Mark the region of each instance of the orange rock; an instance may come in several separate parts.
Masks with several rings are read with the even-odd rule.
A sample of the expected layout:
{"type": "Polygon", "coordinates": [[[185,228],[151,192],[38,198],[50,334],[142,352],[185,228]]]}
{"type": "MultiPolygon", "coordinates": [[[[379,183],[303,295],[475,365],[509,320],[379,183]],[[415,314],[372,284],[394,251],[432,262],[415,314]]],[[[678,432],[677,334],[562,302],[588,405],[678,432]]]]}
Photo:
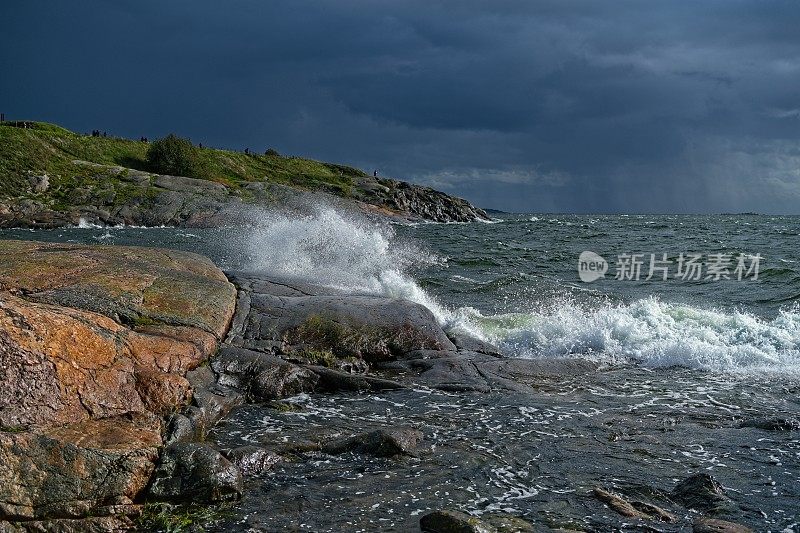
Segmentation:
{"type": "Polygon", "coordinates": [[[129,247],[89,246],[18,241],[0,241],[0,430],[0,501],[0,520],[78,519],[128,511],[151,477],[162,441],[162,416],[181,408],[191,397],[191,388],[184,375],[210,357],[225,334],[235,309],[236,289],[209,260],[198,255],[174,251],[129,247]]]}
{"type": "Polygon", "coordinates": [[[4,384],[0,391],[0,424],[6,426],[62,424],[144,410],[143,404],[135,388],[134,367],[129,347],[125,341],[127,330],[106,317],[92,313],[44,304],[31,303],[7,293],[0,293],[0,382],[4,384]]]}
{"type": "Polygon", "coordinates": [[[208,332],[221,339],[227,329],[235,304],[235,290],[222,273],[211,261],[201,255],[171,250],[134,247],[93,246],[6,240],[0,242],[0,289],[23,293],[28,300],[48,302],[97,312],[115,319],[122,318],[134,323],[139,319],[173,325],[193,326],[208,332]]]}
{"type": "Polygon", "coordinates": [[[141,366],[136,368],[135,374],[136,382],[136,389],[146,409],[150,412],[163,416],[167,415],[188,403],[191,396],[191,387],[188,381],[180,375],[161,371],[148,367],[141,366]]]}
{"type": "Polygon", "coordinates": [[[59,424],[153,410],[160,413],[184,404],[189,388],[182,375],[208,359],[225,333],[235,308],[235,289],[209,260],[194,254],[165,250],[130,247],[89,246],[0,240],[0,362],[0,424],[6,426],[59,424]]]}

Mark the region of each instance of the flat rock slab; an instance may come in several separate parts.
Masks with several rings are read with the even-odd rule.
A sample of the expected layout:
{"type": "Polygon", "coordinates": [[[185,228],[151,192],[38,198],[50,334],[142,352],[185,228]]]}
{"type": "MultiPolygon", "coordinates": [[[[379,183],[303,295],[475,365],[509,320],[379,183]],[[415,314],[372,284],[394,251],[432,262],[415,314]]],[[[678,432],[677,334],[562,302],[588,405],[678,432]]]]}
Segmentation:
{"type": "Polygon", "coordinates": [[[124,513],[146,486],[154,469],[161,441],[159,421],[143,417],[121,417],[88,422],[71,427],[55,429],[44,433],[25,432],[19,433],[0,433],[0,516],[0,520],[28,520],[52,517],[65,518],[80,518],[85,516],[124,513]]]}
{"type": "MultiPolygon", "coordinates": [[[[130,247],[72,245],[21,241],[0,241],[0,465],[0,520],[23,520],[58,527],[72,527],[73,520],[124,514],[149,483],[162,443],[162,417],[190,402],[193,387],[184,375],[211,356],[226,333],[235,308],[236,289],[208,259],[194,254],[165,250],[130,247]]],[[[209,412],[217,412],[211,401],[200,401],[209,412]]]]}
{"type": "Polygon", "coordinates": [[[338,358],[349,357],[366,362],[372,371],[378,370],[405,384],[418,384],[455,392],[488,392],[496,389],[532,393],[531,384],[542,379],[572,377],[596,370],[597,364],[577,359],[516,359],[503,357],[498,348],[459,332],[445,332],[432,313],[425,307],[410,301],[371,295],[349,294],[331,287],[318,287],[303,281],[272,277],[257,273],[234,272],[227,274],[239,289],[236,313],[223,356],[225,368],[214,367],[240,385],[249,361],[260,358],[259,367],[272,366],[269,371],[259,370],[263,377],[251,390],[266,390],[268,394],[255,394],[265,400],[313,390],[375,390],[392,387],[393,380],[382,384],[358,373],[348,374],[309,365],[303,370],[280,359],[301,360],[304,354],[320,352],[338,358]],[[318,379],[308,376],[307,370],[314,372],[318,379]]]}
{"type": "Polygon", "coordinates": [[[410,354],[411,358],[382,365],[382,368],[408,374],[407,379],[437,389],[455,392],[486,392],[501,390],[525,393],[535,393],[534,386],[543,380],[573,378],[596,370],[598,365],[592,362],[573,358],[551,359],[526,359],[500,358],[470,351],[450,352],[420,351],[410,354]]]}
{"type": "Polygon", "coordinates": [[[96,312],[122,323],[132,323],[137,326],[156,325],[188,326],[210,333],[220,340],[225,334],[235,304],[235,290],[221,271],[208,259],[197,254],[164,249],[115,246],[97,246],[6,240],[0,242],[0,289],[24,294],[27,300],[96,312]]]}
{"type": "Polygon", "coordinates": [[[248,296],[239,299],[240,307],[229,342],[236,346],[256,350],[275,350],[285,353],[306,349],[325,350],[340,356],[354,356],[371,362],[394,359],[414,350],[456,350],[455,346],[440,327],[432,313],[426,308],[413,302],[376,296],[339,294],[330,289],[318,288],[245,274],[235,274],[232,278],[248,296]]]}

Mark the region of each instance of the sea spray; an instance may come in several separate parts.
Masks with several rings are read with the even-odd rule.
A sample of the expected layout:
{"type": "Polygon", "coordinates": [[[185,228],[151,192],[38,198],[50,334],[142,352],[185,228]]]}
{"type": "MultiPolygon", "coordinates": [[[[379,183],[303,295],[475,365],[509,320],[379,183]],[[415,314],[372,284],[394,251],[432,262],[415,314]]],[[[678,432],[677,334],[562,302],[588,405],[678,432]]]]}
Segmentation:
{"type": "Polygon", "coordinates": [[[448,321],[450,313],[418,285],[407,270],[441,261],[437,256],[418,247],[398,240],[391,226],[368,220],[353,214],[346,214],[325,206],[314,207],[310,214],[266,212],[257,218],[259,222],[250,235],[246,246],[254,269],[281,276],[299,279],[353,293],[365,293],[405,299],[421,304],[430,309],[444,326],[448,321]]]}

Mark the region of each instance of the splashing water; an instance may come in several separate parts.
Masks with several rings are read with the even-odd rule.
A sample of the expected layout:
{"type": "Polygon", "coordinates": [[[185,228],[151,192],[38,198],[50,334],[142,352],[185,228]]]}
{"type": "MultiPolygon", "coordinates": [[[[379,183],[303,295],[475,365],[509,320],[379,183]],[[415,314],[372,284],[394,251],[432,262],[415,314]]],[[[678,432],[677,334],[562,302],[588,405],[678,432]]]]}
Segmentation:
{"type": "Polygon", "coordinates": [[[765,320],[744,312],[728,313],[663,302],[653,296],[627,304],[606,304],[596,309],[588,310],[568,301],[560,301],[541,311],[485,316],[473,308],[462,308],[456,313],[466,330],[479,333],[484,339],[498,344],[520,357],[579,356],[606,363],[637,363],[650,368],[681,366],[717,372],[753,372],[774,371],[800,373],[800,306],[782,310],[774,320],[765,320]]]}
{"type": "Polygon", "coordinates": [[[300,279],[354,293],[365,293],[409,300],[429,308],[443,325],[448,322],[450,313],[419,286],[407,272],[410,267],[436,263],[439,258],[410,245],[397,242],[390,226],[383,226],[343,214],[329,207],[319,207],[313,214],[304,216],[277,214],[266,214],[249,240],[248,246],[254,269],[277,275],[300,279]]]}
{"type": "Polygon", "coordinates": [[[800,308],[785,309],[771,321],[743,312],[726,312],[664,302],[654,297],[639,299],[627,304],[604,303],[592,309],[567,300],[555,300],[542,309],[487,316],[472,307],[448,309],[420,287],[408,272],[411,267],[436,265],[440,259],[428,252],[397,239],[392,228],[342,214],[331,208],[324,207],[307,216],[267,214],[248,242],[255,269],[357,293],[364,293],[411,300],[430,309],[444,328],[460,331],[501,346],[505,351],[519,357],[579,356],[611,364],[637,363],[650,368],[682,366],[716,372],[744,372],[775,371],[800,373],[800,308]]]}

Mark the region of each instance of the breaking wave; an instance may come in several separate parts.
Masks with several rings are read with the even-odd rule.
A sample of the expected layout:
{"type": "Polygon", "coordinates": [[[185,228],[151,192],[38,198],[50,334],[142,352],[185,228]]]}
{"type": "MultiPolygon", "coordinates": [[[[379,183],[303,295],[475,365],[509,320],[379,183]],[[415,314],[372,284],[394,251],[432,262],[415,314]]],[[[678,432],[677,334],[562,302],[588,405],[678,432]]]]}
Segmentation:
{"type": "Polygon", "coordinates": [[[526,358],[568,356],[583,357],[611,364],[637,364],[652,368],[680,366],[716,372],[780,372],[800,373],[800,306],[783,310],[771,321],[747,313],[703,309],[666,302],[651,297],[624,304],[607,303],[591,309],[570,301],[554,301],[545,308],[488,316],[473,308],[448,308],[421,288],[409,272],[411,268],[439,263],[441,259],[413,245],[397,239],[391,227],[345,215],[331,208],[319,208],[307,216],[266,214],[248,242],[254,269],[353,292],[374,294],[410,300],[427,306],[445,328],[458,329],[496,344],[512,355],[526,358]]]}
{"type": "Polygon", "coordinates": [[[636,363],[649,368],[680,366],[718,372],[745,372],[784,371],[800,374],[800,306],[782,310],[775,319],[766,320],[744,312],[723,312],[664,302],[652,297],[626,304],[607,304],[591,310],[566,301],[558,302],[542,311],[485,316],[470,307],[457,311],[465,328],[505,348],[520,357],[578,356],[612,364],[636,363]]]}

